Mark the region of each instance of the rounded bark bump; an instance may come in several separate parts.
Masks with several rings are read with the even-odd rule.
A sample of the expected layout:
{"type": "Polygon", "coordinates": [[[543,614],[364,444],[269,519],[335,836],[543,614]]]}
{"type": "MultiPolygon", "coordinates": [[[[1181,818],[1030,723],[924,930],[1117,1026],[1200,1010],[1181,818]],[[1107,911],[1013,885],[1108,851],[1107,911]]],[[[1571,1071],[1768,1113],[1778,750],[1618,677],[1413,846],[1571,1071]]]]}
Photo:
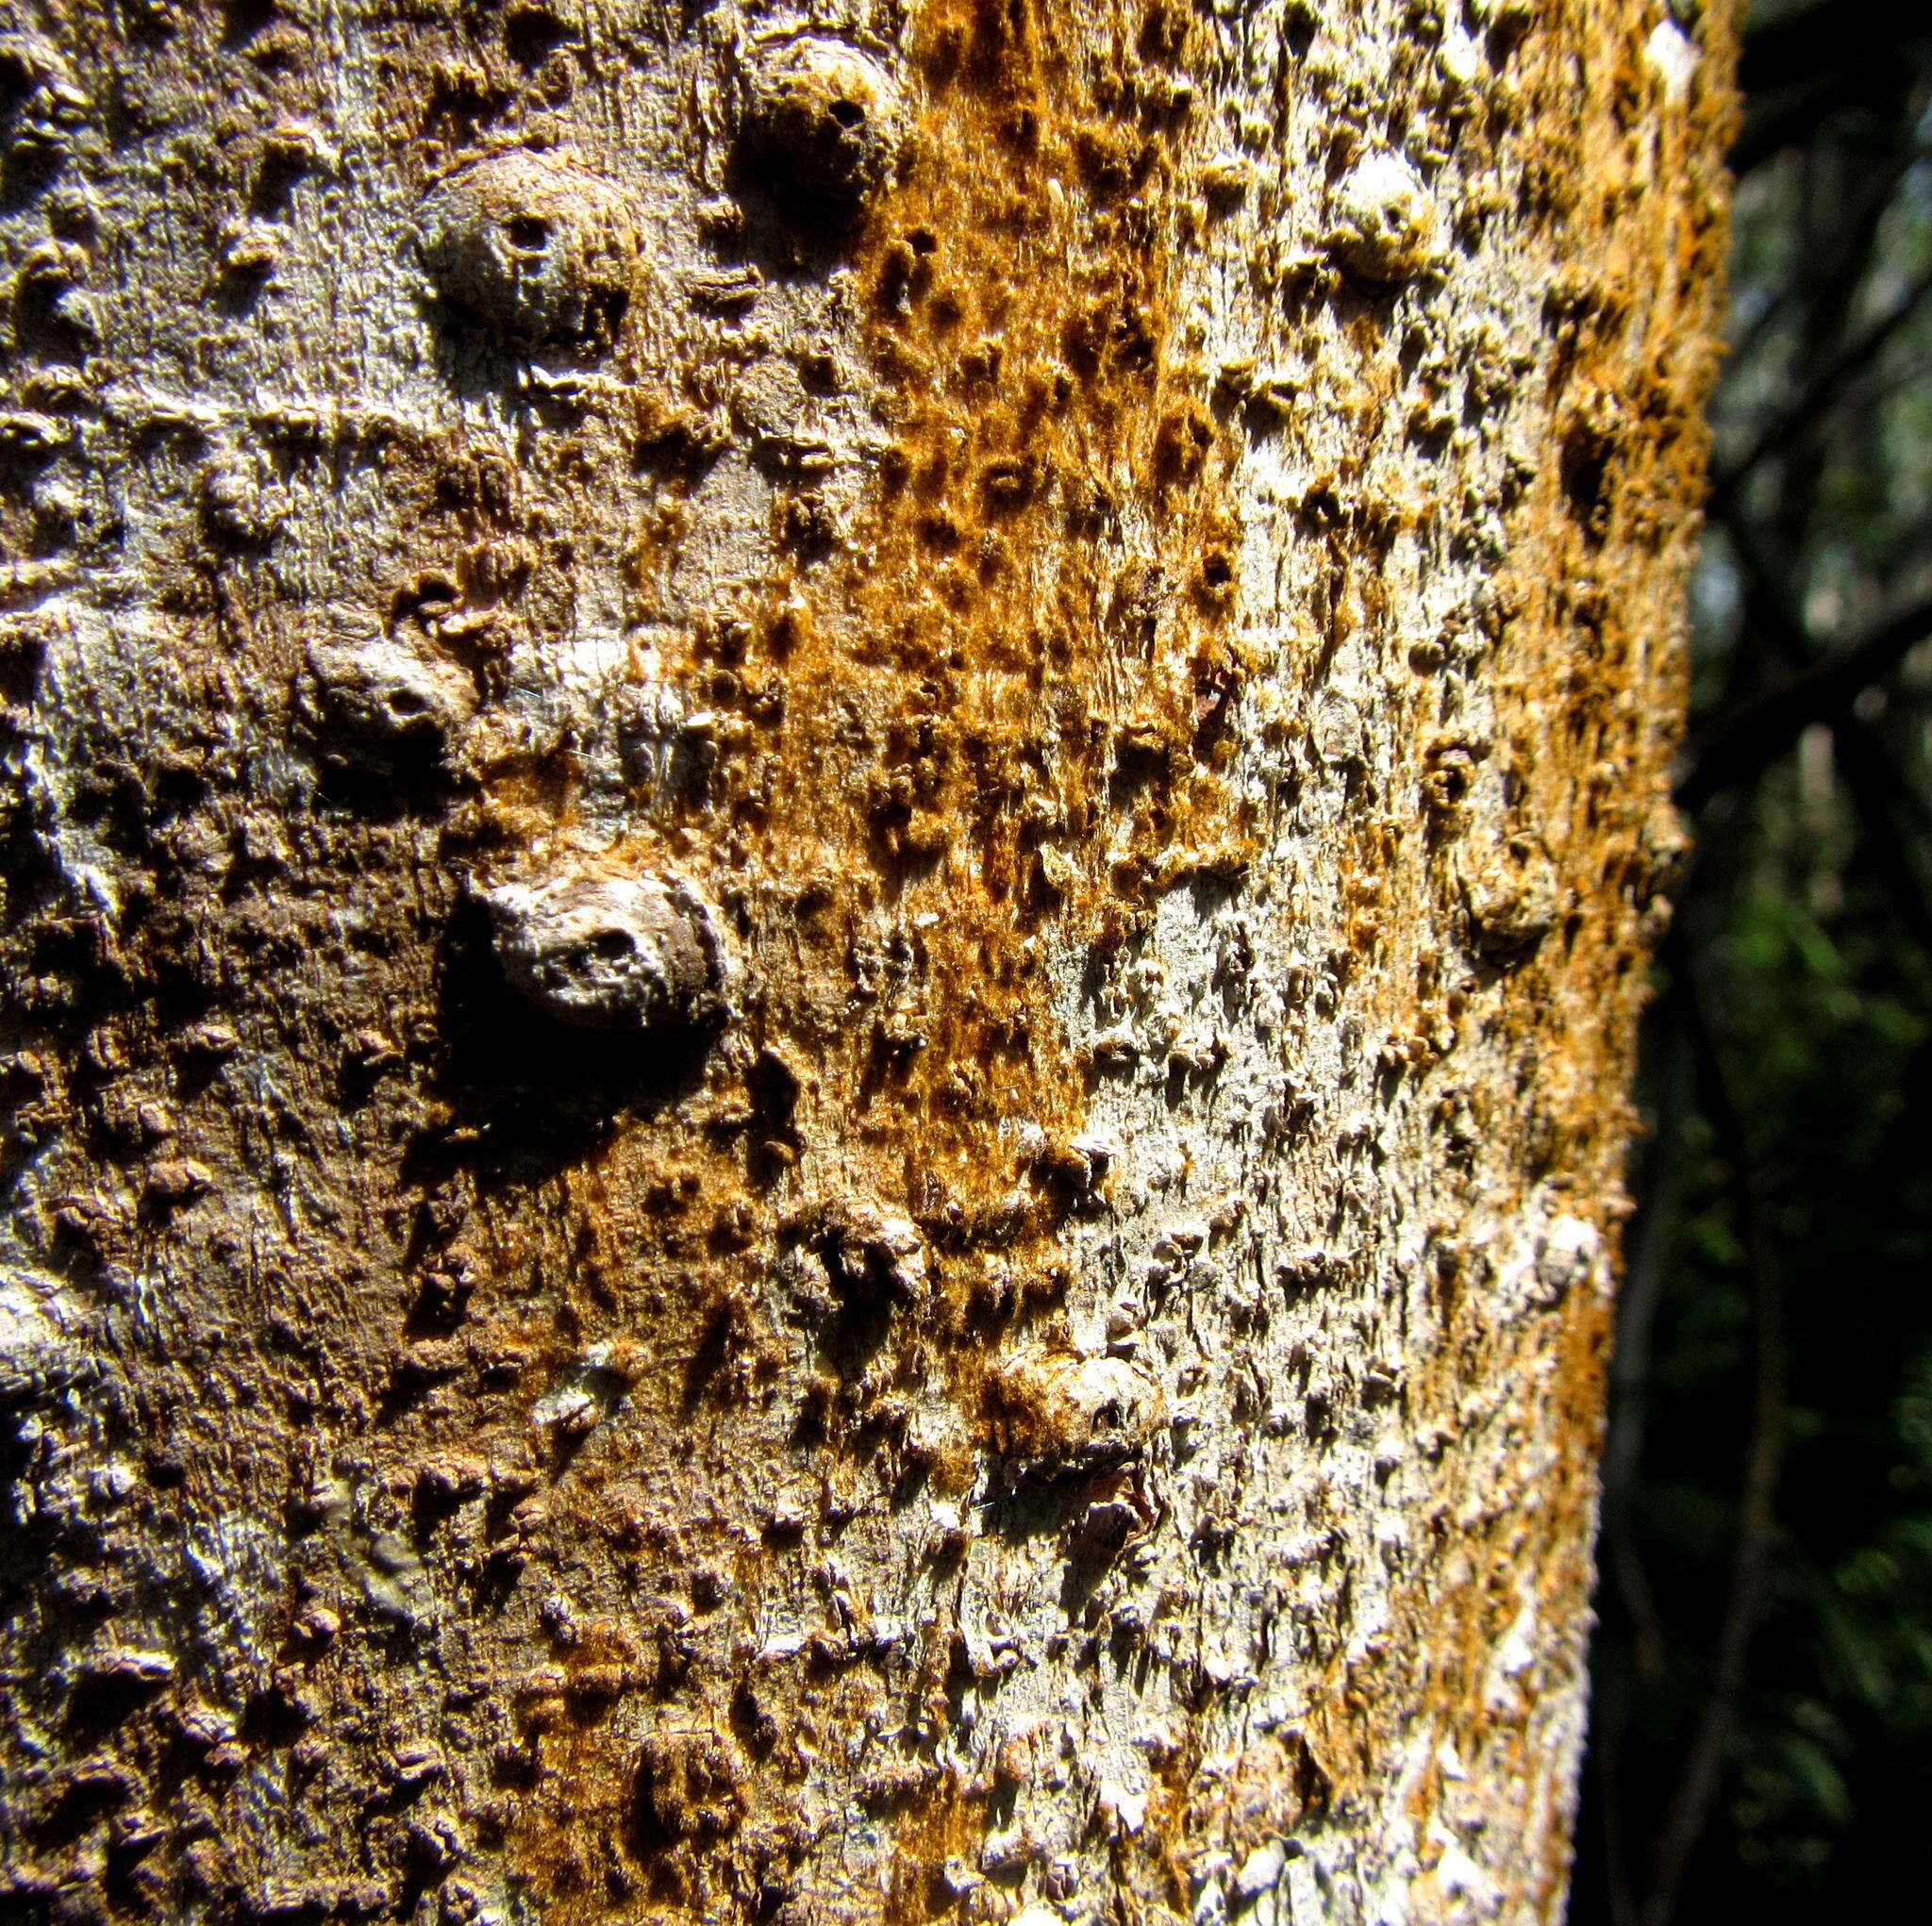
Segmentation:
{"type": "Polygon", "coordinates": [[[496,952],[507,980],[547,1015],[573,1028],[612,1031],[668,1031],[699,1027],[721,1015],[727,970],[723,940],[713,911],[684,880],[576,871],[531,883],[505,883],[484,893],[494,928],[496,952]]]}
{"type": "Polygon", "coordinates": [[[1491,860],[1465,877],[1464,891],[1472,945],[1491,960],[1507,962],[1520,959],[1536,948],[1563,911],[1561,883],[1546,852],[1532,838],[1518,837],[1491,860]]]}
{"type": "Polygon", "coordinates": [[[842,1201],[826,1208],[818,1244],[829,1279],[841,1294],[853,1300],[906,1303],[923,1300],[930,1282],[924,1238],[910,1220],[885,1212],[869,1200],[842,1201]]]}
{"type": "Polygon", "coordinates": [[[626,197],[618,187],[572,162],[519,149],[473,162],[439,184],[425,198],[417,217],[417,249],[424,267],[444,307],[522,348],[575,347],[594,354],[608,351],[622,326],[639,270],[639,238],[626,197]]]}
{"type": "Polygon", "coordinates": [[[841,223],[850,219],[885,179],[900,139],[900,107],[894,83],[877,62],[849,43],[808,34],[755,54],[748,67],[735,160],[741,182],[769,195],[781,210],[794,220],[841,223]]]}
{"type": "Polygon", "coordinates": [[[1413,278],[1429,264],[1437,225],[1436,208],[1429,189],[1412,165],[1396,153],[1377,151],[1359,159],[1335,189],[1336,226],[1330,240],[1331,250],[1345,269],[1363,281],[1388,286],[1413,278]]]}
{"type": "Polygon", "coordinates": [[[1047,1351],[1023,1355],[1001,1370],[992,1386],[995,1445],[1011,1467],[1036,1476],[1059,1477],[1121,1464],[1141,1453],[1154,1437],[1167,1415],[1163,1393],[1154,1378],[1122,1359],[1110,1356],[1083,1357],[1072,1352],[1047,1351]]]}
{"type": "Polygon", "coordinates": [[[327,632],[309,646],[300,704],[326,759],[380,771],[442,763],[478,705],[473,680],[457,665],[407,638],[387,635],[371,617],[332,609],[327,632]]]}

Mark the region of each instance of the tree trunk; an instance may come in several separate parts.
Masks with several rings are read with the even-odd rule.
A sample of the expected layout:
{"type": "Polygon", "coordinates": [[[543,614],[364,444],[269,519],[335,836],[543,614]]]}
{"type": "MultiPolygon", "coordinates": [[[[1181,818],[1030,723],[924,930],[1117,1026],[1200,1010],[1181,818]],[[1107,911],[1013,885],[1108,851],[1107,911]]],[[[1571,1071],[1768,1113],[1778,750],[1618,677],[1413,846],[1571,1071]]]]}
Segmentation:
{"type": "Polygon", "coordinates": [[[1136,1920],[1393,1922],[1557,1917],[1580,1727],[1594,1475],[1634,1021],[1675,832],[1668,802],[1723,227],[1729,26],[1625,1],[844,0],[812,19],[747,6],[42,0],[0,45],[10,319],[3,442],[8,1161],[0,1383],[7,1421],[1,1911],[24,1920],[1136,1920]]]}

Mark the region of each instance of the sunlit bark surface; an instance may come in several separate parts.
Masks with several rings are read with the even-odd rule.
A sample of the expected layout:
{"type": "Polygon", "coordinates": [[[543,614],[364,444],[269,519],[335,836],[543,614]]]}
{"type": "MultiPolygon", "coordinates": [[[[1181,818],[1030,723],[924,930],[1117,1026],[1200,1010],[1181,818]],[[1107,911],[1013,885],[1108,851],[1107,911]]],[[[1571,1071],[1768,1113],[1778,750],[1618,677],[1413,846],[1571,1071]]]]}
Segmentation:
{"type": "Polygon", "coordinates": [[[815,1921],[1532,1921],[1559,1912],[1580,1715],[1593,1479],[1635,1009],[1677,833],[1667,804],[1722,222],[1729,35],[1722,9],[1506,0],[880,0],[804,12],[728,4],[15,1],[0,51],[0,232],[8,294],[0,452],[8,1180],[0,1297],[0,1913],[25,1920],[815,1921]]]}

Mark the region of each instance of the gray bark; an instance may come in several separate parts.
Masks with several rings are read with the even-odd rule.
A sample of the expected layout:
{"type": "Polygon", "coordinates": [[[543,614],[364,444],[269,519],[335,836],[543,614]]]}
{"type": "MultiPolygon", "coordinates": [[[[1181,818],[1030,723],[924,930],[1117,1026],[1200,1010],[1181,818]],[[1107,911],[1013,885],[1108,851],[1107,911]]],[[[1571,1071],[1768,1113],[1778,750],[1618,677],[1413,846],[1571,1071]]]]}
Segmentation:
{"type": "Polygon", "coordinates": [[[777,6],[131,4],[23,6],[0,49],[0,235],[11,288],[0,449],[8,1184],[1,1255],[0,1907],[24,1919],[862,1920],[1531,1921],[1559,1914],[1581,1713],[1594,1470],[1634,1021],[1676,832],[1668,804],[1722,224],[1729,28],[1626,1],[1533,8],[1511,0],[777,6]]]}

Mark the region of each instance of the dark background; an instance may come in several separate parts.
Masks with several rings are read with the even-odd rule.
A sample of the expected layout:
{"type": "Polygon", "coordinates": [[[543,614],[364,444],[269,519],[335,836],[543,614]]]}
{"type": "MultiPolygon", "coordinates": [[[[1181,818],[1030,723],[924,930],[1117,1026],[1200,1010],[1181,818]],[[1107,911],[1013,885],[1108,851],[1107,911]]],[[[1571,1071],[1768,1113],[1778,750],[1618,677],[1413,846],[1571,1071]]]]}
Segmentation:
{"type": "MultiPolygon", "coordinates": [[[[1678,797],[1695,838],[1647,1026],[1641,1096],[1645,1118],[1612,1394],[1591,1716],[1572,1926],[1931,1917],[1932,1913],[1932,0],[1759,0],[1744,43],[1729,360],[1718,398],[1710,524],[1696,591],[1693,719],[1678,797]]],[[[1694,32],[1696,0],[1675,11],[1694,32]]]]}

